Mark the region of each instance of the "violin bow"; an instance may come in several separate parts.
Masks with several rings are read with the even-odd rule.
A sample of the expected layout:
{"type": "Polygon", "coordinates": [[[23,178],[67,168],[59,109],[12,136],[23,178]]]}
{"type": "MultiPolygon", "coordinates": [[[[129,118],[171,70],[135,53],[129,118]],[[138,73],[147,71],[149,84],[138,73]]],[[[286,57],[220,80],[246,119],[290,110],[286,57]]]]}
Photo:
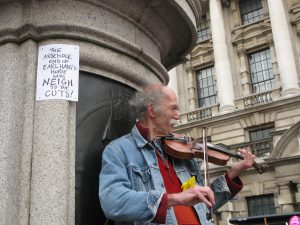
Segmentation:
{"type": "MultiPolygon", "coordinates": [[[[205,126],[202,130],[203,143],[204,165],[204,176],[205,186],[209,187],[210,186],[209,171],[208,155],[207,142],[207,129],[205,126]]],[[[214,223],[212,216],[212,207],[210,207],[206,206],[206,214],[207,220],[211,220],[212,223],[214,223]]]]}

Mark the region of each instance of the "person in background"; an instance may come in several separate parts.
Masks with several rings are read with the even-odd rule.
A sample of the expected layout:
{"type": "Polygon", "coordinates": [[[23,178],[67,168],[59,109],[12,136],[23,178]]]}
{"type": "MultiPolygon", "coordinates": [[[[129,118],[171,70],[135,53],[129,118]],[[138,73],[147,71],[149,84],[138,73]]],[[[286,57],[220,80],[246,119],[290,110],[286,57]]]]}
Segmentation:
{"type": "Polygon", "coordinates": [[[289,225],[300,225],[300,217],[298,216],[293,216],[290,218],[289,225]]]}
{"type": "Polygon", "coordinates": [[[170,88],[160,84],[154,84],[145,88],[143,92],[139,92],[131,102],[134,107],[137,121],[130,133],[115,140],[106,146],[102,156],[102,167],[99,178],[99,195],[101,206],[105,215],[117,225],[133,224],[138,225],[146,224],[191,225],[207,225],[212,223],[206,217],[207,207],[217,209],[229,200],[242,189],[243,185],[238,176],[241,172],[253,166],[255,156],[246,149],[239,149],[245,158],[224,174],[214,179],[210,186],[204,186],[204,180],[200,173],[199,162],[195,159],[176,159],[167,154],[161,141],[161,137],[172,134],[175,125],[179,118],[179,108],[176,95],[170,88]],[[180,186],[194,176],[196,180],[196,185],[183,191],[180,186]]]}

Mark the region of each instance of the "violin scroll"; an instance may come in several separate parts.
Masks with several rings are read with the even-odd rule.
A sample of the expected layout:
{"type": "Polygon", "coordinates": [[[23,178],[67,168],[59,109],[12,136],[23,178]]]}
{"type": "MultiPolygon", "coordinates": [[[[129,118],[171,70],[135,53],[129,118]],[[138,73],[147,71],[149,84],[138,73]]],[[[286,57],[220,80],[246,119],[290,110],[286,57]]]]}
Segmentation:
{"type": "Polygon", "coordinates": [[[270,166],[265,163],[263,163],[257,164],[259,163],[254,162],[253,166],[259,174],[261,174],[265,172],[269,167],[270,166]]]}

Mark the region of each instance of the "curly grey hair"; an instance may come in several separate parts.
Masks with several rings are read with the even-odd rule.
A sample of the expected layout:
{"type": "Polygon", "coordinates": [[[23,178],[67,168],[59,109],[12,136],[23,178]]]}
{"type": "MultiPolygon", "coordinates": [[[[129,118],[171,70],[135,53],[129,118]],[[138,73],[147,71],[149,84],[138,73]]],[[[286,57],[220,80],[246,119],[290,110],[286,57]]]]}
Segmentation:
{"type": "Polygon", "coordinates": [[[137,92],[129,102],[133,109],[133,115],[134,113],[136,119],[140,120],[144,120],[146,117],[147,108],[149,104],[153,104],[153,110],[158,113],[161,112],[161,105],[160,103],[163,98],[165,94],[163,91],[165,86],[157,84],[145,88],[143,92],[137,92]]]}

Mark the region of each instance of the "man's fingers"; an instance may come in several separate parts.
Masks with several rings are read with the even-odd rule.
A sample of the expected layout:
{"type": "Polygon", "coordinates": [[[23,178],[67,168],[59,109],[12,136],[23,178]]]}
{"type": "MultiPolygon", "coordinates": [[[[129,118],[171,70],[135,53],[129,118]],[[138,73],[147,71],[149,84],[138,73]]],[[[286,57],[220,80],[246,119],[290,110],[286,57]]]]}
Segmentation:
{"type": "Polygon", "coordinates": [[[251,151],[245,148],[241,148],[237,150],[242,153],[244,157],[244,158],[248,158],[251,159],[256,157],[251,151]]]}
{"type": "Polygon", "coordinates": [[[201,202],[202,202],[209,206],[210,207],[214,206],[213,205],[212,202],[210,202],[208,198],[207,198],[203,195],[200,193],[198,193],[198,198],[200,201],[201,202]]]}
{"type": "Polygon", "coordinates": [[[212,190],[208,187],[203,187],[198,190],[198,195],[201,201],[207,204],[208,206],[212,207],[215,203],[214,194],[212,190]]]}

